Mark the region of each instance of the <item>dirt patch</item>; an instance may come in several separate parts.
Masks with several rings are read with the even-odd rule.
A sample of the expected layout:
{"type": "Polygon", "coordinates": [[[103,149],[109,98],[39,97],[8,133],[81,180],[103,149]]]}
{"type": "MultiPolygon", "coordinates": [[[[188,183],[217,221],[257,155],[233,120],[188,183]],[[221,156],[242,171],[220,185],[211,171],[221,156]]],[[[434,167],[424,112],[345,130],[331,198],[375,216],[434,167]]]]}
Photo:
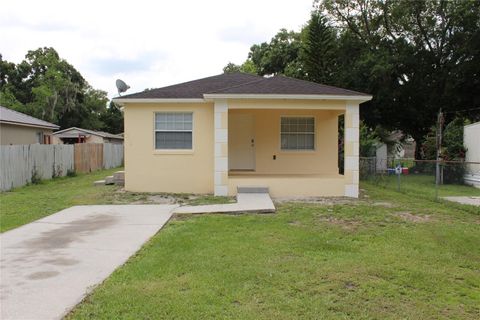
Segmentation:
{"type": "Polygon", "coordinates": [[[293,203],[307,203],[323,205],[349,204],[357,204],[360,202],[356,199],[344,197],[278,197],[272,199],[276,204],[293,203]]]}
{"type": "Polygon", "coordinates": [[[430,215],[415,215],[410,212],[406,211],[401,211],[403,212],[395,212],[394,215],[406,221],[417,223],[422,223],[431,221],[432,219],[430,215]]]}
{"type": "Polygon", "coordinates": [[[388,202],[373,202],[372,205],[378,207],[392,208],[395,207],[392,203],[388,202]]]}
{"type": "Polygon", "coordinates": [[[303,224],[299,221],[289,221],[288,224],[294,226],[302,226],[303,224]]]}
{"type": "Polygon", "coordinates": [[[354,230],[358,229],[358,228],[361,224],[361,222],[356,220],[351,220],[341,219],[336,217],[330,216],[322,216],[318,218],[318,221],[325,223],[327,223],[339,226],[345,230],[353,231],[354,230]]]}

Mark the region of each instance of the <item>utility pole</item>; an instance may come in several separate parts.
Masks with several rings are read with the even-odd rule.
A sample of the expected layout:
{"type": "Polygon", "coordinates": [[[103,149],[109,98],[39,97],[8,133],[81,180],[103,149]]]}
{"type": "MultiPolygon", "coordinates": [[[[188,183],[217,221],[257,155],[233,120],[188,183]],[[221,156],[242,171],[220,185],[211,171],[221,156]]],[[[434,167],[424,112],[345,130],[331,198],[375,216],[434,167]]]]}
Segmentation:
{"type": "Polygon", "coordinates": [[[441,179],[440,166],[441,157],[442,137],[442,129],[444,121],[443,113],[442,112],[441,107],[440,109],[437,117],[437,121],[436,148],[436,176],[435,185],[436,183],[435,192],[435,200],[438,200],[438,189],[439,185],[443,179],[441,179]]]}

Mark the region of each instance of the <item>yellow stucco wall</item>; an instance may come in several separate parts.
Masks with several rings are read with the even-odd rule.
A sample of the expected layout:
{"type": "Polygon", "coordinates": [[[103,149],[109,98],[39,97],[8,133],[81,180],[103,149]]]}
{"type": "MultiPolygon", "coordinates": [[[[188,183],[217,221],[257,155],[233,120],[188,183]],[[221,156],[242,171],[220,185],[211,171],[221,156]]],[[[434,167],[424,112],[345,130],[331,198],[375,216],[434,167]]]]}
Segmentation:
{"type": "Polygon", "coordinates": [[[344,196],[345,179],[340,175],[260,175],[256,176],[242,175],[229,176],[228,185],[228,195],[232,196],[237,195],[237,186],[267,186],[269,189],[269,194],[273,197],[311,197],[318,196],[333,197],[344,196]]]}
{"type": "Polygon", "coordinates": [[[177,104],[126,104],[124,111],[125,119],[125,188],[130,191],[151,192],[196,193],[213,193],[214,184],[213,180],[214,160],[214,140],[213,133],[214,127],[213,104],[177,104]],[[154,147],[154,112],[176,112],[193,112],[193,151],[156,151],[154,147]]]}
{"type": "Polygon", "coordinates": [[[7,145],[14,144],[12,145],[25,144],[34,144],[38,143],[37,138],[37,132],[43,132],[44,135],[51,135],[53,130],[39,128],[29,127],[16,125],[4,124],[0,124],[0,145],[7,145]]]}
{"type": "MultiPolygon", "coordinates": [[[[250,109],[229,109],[229,116],[240,113],[253,115],[255,135],[255,171],[259,174],[338,174],[338,116],[343,111],[331,110],[314,110],[304,109],[296,110],[262,109],[258,110],[250,109]],[[281,150],[280,145],[280,122],[282,116],[312,116],[315,120],[315,151],[305,151],[281,150]],[[272,158],[276,156],[275,160],[272,158]]],[[[233,150],[236,146],[229,143],[229,151],[233,150]]]]}
{"type": "MultiPolygon", "coordinates": [[[[125,153],[126,189],[130,191],[188,193],[209,193],[226,190],[224,194],[235,195],[237,186],[261,185],[269,187],[272,196],[278,197],[289,196],[342,196],[346,194],[347,185],[358,180],[351,170],[346,170],[346,176],[338,175],[338,116],[346,112],[347,103],[343,101],[281,100],[229,100],[223,103],[229,107],[223,112],[220,104],[214,107],[214,103],[161,103],[125,104],[125,153]],[[234,145],[222,144],[224,131],[228,130],[228,114],[252,114],[254,118],[255,138],[255,171],[250,177],[235,173],[227,174],[227,168],[223,162],[234,145]],[[177,112],[193,112],[193,151],[156,151],[154,147],[154,112],[177,112]],[[315,120],[315,151],[282,151],[280,147],[280,117],[285,116],[313,116],[315,120]]],[[[349,114],[347,118],[347,127],[354,126],[349,114]]]]}

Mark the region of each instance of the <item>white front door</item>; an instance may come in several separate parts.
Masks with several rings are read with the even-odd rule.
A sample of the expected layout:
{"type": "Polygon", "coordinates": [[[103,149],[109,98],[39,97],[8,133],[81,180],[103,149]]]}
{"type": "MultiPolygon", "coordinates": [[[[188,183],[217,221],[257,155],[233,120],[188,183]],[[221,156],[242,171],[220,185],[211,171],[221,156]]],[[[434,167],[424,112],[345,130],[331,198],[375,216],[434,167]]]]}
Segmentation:
{"type": "Polygon", "coordinates": [[[254,117],[250,114],[229,114],[228,133],[228,148],[229,170],[255,170],[255,148],[254,125],[254,117]]]}

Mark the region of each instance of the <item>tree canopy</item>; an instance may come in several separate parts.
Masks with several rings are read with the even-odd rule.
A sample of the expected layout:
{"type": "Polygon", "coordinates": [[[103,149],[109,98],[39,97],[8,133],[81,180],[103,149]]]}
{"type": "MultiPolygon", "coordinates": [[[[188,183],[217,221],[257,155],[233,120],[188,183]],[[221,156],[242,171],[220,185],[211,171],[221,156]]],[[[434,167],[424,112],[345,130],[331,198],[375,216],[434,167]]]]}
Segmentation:
{"type": "Polygon", "coordinates": [[[120,133],[123,128],[123,117],[119,111],[114,111],[111,105],[107,107],[108,100],[106,92],[92,88],[79,72],[70,64],[66,60],[61,58],[54,48],[44,47],[36,50],[28,51],[23,61],[17,64],[3,60],[0,54],[0,104],[13,109],[59,125],[63,128],[74,126],[90,129],[108,131],[114,133],[120,133]],[[121,121],[122,125],[113,124],[113,118],[117,121],[121,121]]]}
{"type": "Polygon", "coordinates": [[[360,91],[372,94],[374,98],[361,108],[361,115],[367,125],[373,128],[379,125],[388,130],[401,130],[421,142],[435,121],[440,107],[453,118],[457,113],[472,120],[480,120],[480,38],[480,2],[459,0],[446,1],[440,0],[411,1],[407,0],[315,0],[311,18],[299,32],[282,29],[270,41],[251,46],[247,61],[241,65],[252,64],[258,75],[281,74],[360,91]]]}

